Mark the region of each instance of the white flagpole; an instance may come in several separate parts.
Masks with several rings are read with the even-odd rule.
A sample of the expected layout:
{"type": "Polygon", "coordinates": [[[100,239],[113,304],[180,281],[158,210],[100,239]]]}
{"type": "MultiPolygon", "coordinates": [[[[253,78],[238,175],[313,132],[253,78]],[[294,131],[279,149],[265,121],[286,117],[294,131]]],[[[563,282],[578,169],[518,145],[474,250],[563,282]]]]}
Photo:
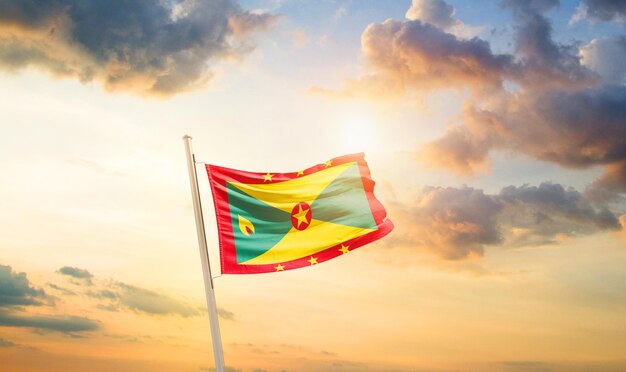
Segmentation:
{"type": "Polygon", "coordinates": [[[221,338],[219,326],[213,280],[210,267],[206,237],[199,193],[196,169],[195,157],[192,151],[191,142],[192,137],[186,134],[183,138],[185,146],[192,195],[197,231],[199,247],[202,265],[207,306],[209,315],[216,372],[224,372],[224,362],[221,338]]]}

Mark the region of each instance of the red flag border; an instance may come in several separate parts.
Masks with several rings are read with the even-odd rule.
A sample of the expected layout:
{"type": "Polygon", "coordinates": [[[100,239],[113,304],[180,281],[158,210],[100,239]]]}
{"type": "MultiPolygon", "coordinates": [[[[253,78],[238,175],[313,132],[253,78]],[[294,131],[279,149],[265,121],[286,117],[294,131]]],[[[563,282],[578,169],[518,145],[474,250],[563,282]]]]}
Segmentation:
{"type": "MultiPolygon", "coordinates": [[[[277,263],[273,264],[249,265],[237,264],[232,223],[230,213],[221,213],[218,204],[221,200],[226,203],[226,209],[230,211],[226,189],[226,181],[250,184],[261,184],[266,183],[264,176],[268,173],[243,171],[214,165],[206,164],[205,166],[213,196],[214,208],[216,216],[218,233],[221,270],[221,274],[247,274],[276,272],[277,263]]],[[[337,165],[353,162],[358,164],[364,189],[373,217],[378,229],[364,235],[345,241],[314,254],[318,264],[344,254],[340,249],[344,245],[348,246],[350,251],[379,239],[390,233],[394,227],[393,223],[386,217],[386,211],[384,207],[374,196],[374,183],[363,153],[359,153],[341,156],[331,159],[329,167],[324,163],[307,168],[300,177],[309,175],[337,165]]],[[[280,263],[285,271],[310,266],[310,256],[280,263]]],[[[286,181],[298,178],[299,172],[291,172],[287,173],[272,173],[272,183],[286,181]]]]}

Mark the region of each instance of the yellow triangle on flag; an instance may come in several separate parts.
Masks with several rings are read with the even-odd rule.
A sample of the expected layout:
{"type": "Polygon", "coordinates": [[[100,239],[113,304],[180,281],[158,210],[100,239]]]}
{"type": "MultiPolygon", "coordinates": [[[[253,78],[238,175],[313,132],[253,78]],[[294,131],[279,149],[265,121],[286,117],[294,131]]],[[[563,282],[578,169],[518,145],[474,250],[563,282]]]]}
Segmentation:
{"type": "Polygon", "coordinates": [[[348,168],[356,164],[356,162],[350,162],[325,169],[321,171],[305,176],[286,181],[263,184],[250,184],[229,182],[229,184],[251,196],[273,207],[284,211],[290,213],[295,205],[301,202],[305,202],[310,205],[320,194],[323,190],[348,168]]]}
{"type": "Polygon", "coordinates": [[[298,230],[293,228],[275,245],[270,249],[262,254],[247,261],[242,263],[246,265],[267,264],[272,264],[284,262],[315,254],[333,246],[339,241],[346,241],[376,230],[349,226],[312,219],[310,225],[305,230],[298,230]]]}

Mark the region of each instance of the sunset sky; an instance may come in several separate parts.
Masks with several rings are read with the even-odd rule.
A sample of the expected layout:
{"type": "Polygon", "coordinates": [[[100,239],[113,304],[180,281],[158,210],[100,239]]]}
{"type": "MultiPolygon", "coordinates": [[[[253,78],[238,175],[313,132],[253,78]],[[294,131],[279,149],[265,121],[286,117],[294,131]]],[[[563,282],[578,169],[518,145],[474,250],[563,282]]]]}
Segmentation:
{"type": "MultiPolygon", "coordinates": [[[[182,135],[191,134],[197,161],[256,172],[293,172],[344,154],[364,152],[376,184],[375,192],[396,228],[388,237],[320,265],[272,274],[222,276],[214,280],[227,371],[438,371],[625,371],[626,363],[626,2],[605,0],[318,0],[278,0],[44,1],[0,0],[0,371],[213,371],[214,362],[182,135]]],[[[212,269],[219,274],[217,229],[208,181],[202,163],[198,168],[212,269]]]]}

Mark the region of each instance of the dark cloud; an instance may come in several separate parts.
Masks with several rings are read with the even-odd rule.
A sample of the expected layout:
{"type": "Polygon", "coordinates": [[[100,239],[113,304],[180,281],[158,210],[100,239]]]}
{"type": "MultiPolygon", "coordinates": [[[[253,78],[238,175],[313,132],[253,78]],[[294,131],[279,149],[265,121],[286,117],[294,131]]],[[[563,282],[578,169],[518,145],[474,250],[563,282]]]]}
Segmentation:
{"type": "MultiPolygon", "coordinates": [[[[44,301],[50,304],[54,304],[42,289],[37,289],[31,286],[29,281],[24,273],[14,273],[10,266],[0,265],[0,326],[19,327],[24,327],[61,332],[69,334],[80,332],[95,330],[99,328],[99,323],[93,320],[87,318],[76,316],[42,316],[27,314],[19,314],[19,306],[36,305],[43,305],[44,301]]],[[[53,288],[61,288],[52,284],[48,284],[53,288]]]]}
{"type": "Polygon", "coordinates": [[[93,331],[100,328],[100,324],[93,320],[87,318],[76,316],[44,316],[22,315],[13,315],[15,314],[0,311],[0,326],[36,328],[42,330],[56,331],[69,334],[80,332],[93,331]]]}
{"type": "Polygon", "coordinates": [[[425,187],[410,205],[402,205],[390,203],[390,211],[398,221],[399,230],[395,237],[395,244],[425,248],[442,258],[452,260],[483,256],[485,246],[520,246],[554,244],[572,237],[581,236],[601,231],[615,231],[621,229],[618,217],[606,208],[597,207],[587,199],[585,195],[571,188],[566,188],[558,184],[544,183],[538,186],[504,187],[499,194],[489,195],[478,189],[467,187],[457,188],[425,187]],[[403,229],[402,225],[411,227],[403,229]]]}
{"type": "Polygon", "coordinates": [[[467,106],[462,115],[464,125],[450,128],[442,138],[425,147],[425,155],[432,162],[462,173],[472,173],[476,166],[485,162],[491,149],[513,149],[542,160],[553,162],[572,168],[584,168],[595,165],[606,165],[609,172],[605,183],[617,189],[626,190],[623,168],[618,165],[626,160],[626,86],[603,86],[598,88],[575,91],[555,91],[540,93],[533,92],[504,95],[497,98],[491,107],[483,109],[467,106]]]}
{"type": "Polygon", "coordinates": [[[573,19],[575,21],[586,18],[594,22],[606,22],[613,21],[624,22],[626,19],[626,2],[618,0],[581,0],[581,3],[573,19]]]}
{"type": "Polygon", "coordinates": [[[601,231],[616,231],[621,229],[617,215],[603,207],[596,207],[587,199],[585,195],[571,188],[564,188],[561,184],[543,183],[539,186],[523,186],[519,187],[511,186],[504,188],[497,197],[504,207],[503,211],[499,217],[501,230],[507,235],[507,244],[514,245],[552,244],[573,237],[582,236],[601,231]]]}
{"type": "Polygon", "coordinates": [[[559,4],[558,0],[503,0],[502,5],[507,9],[512,10],[516,22],[515,41],[515,56],[524,66],[523,73],[515,80],[533,89],[546,88],[553,89],[558,86],[567,89],[584,87],[593,83],[595,77],[591,72],[580,64],[577,45],[557,44],[552,38],[553,30],[550,22],[543,14],[559,4]]]}
{"type": "Polygon", "coordinates": [[[401,228],[396,238],[402,239],[404,244],[416,245],[430,250],[440,257],[452,260],[466,258],[472,256],[478,257],[483,255],[483,245],[499,244],[502,240],[498,226],[497,217],[503,206],[494,197],[484,194],[483,191],[468,187],[457,188],[425,187],[410,206],[392,205],[391,210],[399,226],[411,226],[405,230],[401,228]]]}
{"type": "Polygon", "coordinates": [[[108,90],[129,91],[144,95],[171,95],[203,86],[212,77],[207,65],[218,60],[242,55],[251,49],[246,37],[249,33],[270,27],[277,19],[272,15],[243,11],[234,0],[184,0],[149,2],[131,2],[119,0],[102,2],[62,0],[42,1],[7,0],[0,2],[0,67],[10,70],[18,70],[31,66],[46,70],[55,75],[78,78],[82,81],[98,81],[108,90]]]}
{"type": "Polygon", "coordinates": [[[185,317],[198,315],[200,312],[198,309],[178,300],[156,292],[138,287],[119,282],[114,285],[116,293],[121,304],[131,309],[145,313],[156,315],[172,315],[177,314],[185,317]]]}
{"type": "Polygon", "coordinates": [[[531,17],[537,14],[542,14],[550,10],[559,6],[559,0],[501,0],[501,6],[513,9],[517,16],[526,17],[530,16],[531,17]]]}
{"type": "Polygon", "coordinates": [[[47,299],[45,292],[41,289],[37,289],[31,286],[29,281],[24,272],[21,273],[13,272],[11,266],[0,265],[0,307],[19,305],[41,305],[43,300],[47,299]]]}
{"type": "Polygon", "coordinates": [[[88,284],[92,284],[91,280],[93,276],[89,271],[82,269],[74,267],[65,266],[56,271],[62,275],[66,275],[83,281],[88,284]]]}

